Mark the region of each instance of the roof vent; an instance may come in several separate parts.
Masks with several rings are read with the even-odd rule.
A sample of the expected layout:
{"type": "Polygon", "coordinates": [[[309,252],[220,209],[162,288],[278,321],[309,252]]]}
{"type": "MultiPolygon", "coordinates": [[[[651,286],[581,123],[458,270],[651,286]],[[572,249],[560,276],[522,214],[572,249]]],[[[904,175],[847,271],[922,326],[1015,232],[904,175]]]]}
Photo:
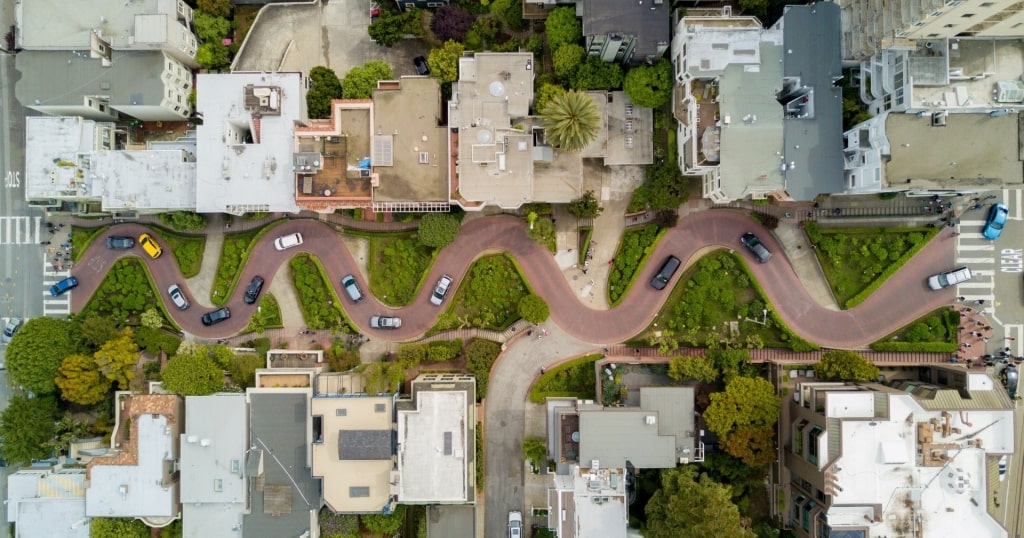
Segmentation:
{"type": "Polygon", "coordinates": [[[657,421],[657,419],[656,415],[649,415],[645,416],[645,424],[648,425],[656,425],[657,421]]]}

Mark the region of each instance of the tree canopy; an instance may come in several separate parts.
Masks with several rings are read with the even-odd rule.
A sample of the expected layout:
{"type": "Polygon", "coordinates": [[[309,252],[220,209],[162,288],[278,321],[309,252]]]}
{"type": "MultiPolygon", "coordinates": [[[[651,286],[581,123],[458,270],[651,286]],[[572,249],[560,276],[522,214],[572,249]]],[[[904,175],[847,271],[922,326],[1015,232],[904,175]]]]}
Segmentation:
{"type": "Polygon", "coordinates": [[[829,381],[876,381],[880,374],[879,368],[856,352],[844,350],[833,350],[823,354],[822,359],[814,365],[815,377],[829,381]]]}
{"type": "Polygon", "coordinates": [[[445,213],[428,213],[420,219],[418,237],[420,242],[425,246],[439,248],[443,247],[454,241],[457,236],[460,226],[458,218],[453,215],[445,213]]]}
{"type": "Polygon", "coordinates": [[[542,297],[534,294],[529,294],[520,299],[518,307],[519,314],[525,320],[532,323],[541,323],[548,319],[550,312],[549,306],[542,297]]]}
{"type": "Polygon", "coordinates": [[[9,405],[0,416],[0,434],[2,438],[4,456],[12,463],[27,463],[34,459],[41,459],[51,456],[46,446],[53,439],[58,411],[55,399],[49,396],[29,397],[17,395],[9,400],[9,405]]]}
{"type": "Polygon", "coordinates": [[[580,21],[576,18],[575,8],[571,7],[558,7],[551,11],[548,15],[545,21],[545,33],[548,44],[551,50],[556,50],[564,44],[576,44],[582,37],[581,25],[580,21]]]}
{"type": "Polygon", "coordinates": [[[62,362],[66,356],[79,351],[79,341],[74,336],[74,322],[45,317],[38,317],[29,320],[19,331],[9,344],[6,353],[6,365],[10,378],[10,382],[36,394],[50,394],[56,392],[57,387],[54,381],[62,362]]]}
{"type": "Polygon", "coordinates": [[[389,534],[398,530],[401,526],[405,517],[405,505],[398,504],[392,514],[364,514],[360,516],[360,519],[367,530],[380,534],[389,534]]]}
{"type": "Polygon", "coordinates": [[[678,356],[671,359],[669,366],[668,375],[673,379],[682,381],[689,380],[693,380],[705,383],[711,382],[717,379],[719,373],[712,360],[706,356],[702,357],[698,356],[678,356]]]}
{"type": "Polygon", "coordinates": [[[729,487],[718,483],[703,475],[698,478],[696,469],[690,465],[662,471],[661,488],[655,492],[645,507],[647,518],[644,536],[648,538],[700,538],[713,537],[756,538],[752,530],[743,527],[738,507],[731,500],[729,487]]]}
{"type": "Polygon", "coordinates": [[[422,31],[419,24],[420,15],[418,10],[412,9],[402,12],[395,9],[381,9],[380,15],[368,26],[368,35],[381,46],[390,47],[402,40],[407,34],[420,35],[422,31]]]}
{"type": "Polygon", "coordinates": [[[601,122],[595,103],[589,95],[576,91],[570,91],[564,94],[550,98],[546,107],[542,112],[542,124],[545,130],[545,138],[551,145],[564,151],[574,153],[582,151],[597,135],[601,122]]]}
{"type": "Polygon", "coordinates": [[[591,90],[611,90],[619,88],[623,82],[623,73],[619,64],[611,62],[605,62],[595,56],[589,56],[571,73],[569,80],[571,89],[582,91],[591,90]]]}
{"type": "Polygon", "coordinates": [[[169,361],[161,376],[163,387],[167,390],[185,396],[213,394],[223,387],[223,373],[212,357],[208,349],[203,347],[195,352],[186,352],[179,348],[179,353],[169,361]]]}
{"type": "Polygon", "coordinates": [[[747,465],[756,466],[765,464],[774,460],[774,426],[777,420],[781,406],[780,398],[776,395],[772,384],[760,377],[735,377],[726,384],[724,391],[717,392],[710,394],[710,403],[703,416],[709,429],[719,436],[720,443],[726,452],[744,461],[747,465]]]}
{"type": "Polygon", "coordinates": [[[58,377],[54,381],[60,389],[62,398],[69,402],[87,406],[97,404],[105,400],[112,382],[100,372],[99,367],[93,357],[81,354],[73,354],[66,357],[61,364],[58,377]]]}
{"type": "Polygon", "coordinates": [[[197,0],[196,5],[199,10],[209,13],[215,16],[227,18],[231,16],[234,6],[230,0],[197,0]]]}
{"type": "Polygon", "coordinates": [[[130,381],[134,378],[134,369],[139,357],[139,350],[133,339],[133,331],[129,328],[124,328],[117,337],[103,344],[93,357],[101,373],[112,382],[117,383],[119,389],[124,390],[128,389],[130,381]]]}
{"type": "Polygon", "coordinates": [[[196,58],[197,63],[202,67],[206,69],[217,69],[229,66],[231,62],[230,53],[230,49],[219,41],[209,41],[200,45],[197,51],[196,58]]]}
{"type": "Polygon", "coordinates": [[[569,43],[559,46],[552,54],[552,61],[554,74],[561,79],[567,80],[572,73],[580,64],[584,58],[586,52],[583,47],[575,43],[569,43]]]}
{"type": "Polygon", "coordinates": [[[231,21],[222,17],[216,16],[200,10],[195,10],[193,22],[195,27],[197,36],[201,42],[219,42],[229,34],[231,30],[231,21]]]}
{"type": "Polygon", "coordinates": [[[591,218],[595,218],[600,215],[603,209],[596,198],[593,190],[588,190],[582,196],[571,201],[567,207],[567,211],[574,216],[582,219],[591,218]]]}
{"type": "Polygon", "coordinates": [[[345,76],[342,84],[343,98],[348,99],[368,99],[372,97],[372,92],[377,86],[377,82],[381,80],[389,80],[394,78],[394,74],[390,65],[384,61],[376,60],[371,60],[358,67],[352,68],[345,76]]]}
{"type": "Polygon", "coordinates": [[[309,75],[311,82],[311,86],[307,93],[307,111],[310,118],[328,118],[331,113],[331,100],[343,98],[342,84],[336,73],[330,68],[323,66],[316,66],[311,69],[309,75]]]}
{"type": "Polygon", "coordinates": [[[544,109],[552,98],[563,94],[566,92],[565,88],[557,84],[545,82],[540,84],[535,93],[534,106],[536,111],[540,111],[544,109]]]}
{"type": "Polygon", "coordinates": [[[463,44],[453,40],[447,40],[442,47],[433,49],[430,51],[427,62],[433,76],[437,78],[440,83],[449,83],[458,80],[458,61],[465,49],[463,44]]]}
{"type": "Polygon", "coordinates": [[[95,517],[90,519],[90,527],[89,531],[90,538],[150,538],[150,528],[138,519],[122,518],[111,518],[95,517]]]}
{"type": "Polygon", "coordinates": [[[458,41],[465,41],[467,34],[474,23],[476,16],[458,7],[454,4],[448,4],[446,3],[437,9],[431,23],[431,28],[436,36],[443,41],[453,40],[458,41]]]}
{"type": "Polygon", "coordinates": [[[671,63],[667,60],[663,59],[653,65],[645,65],[632,68],[626,73],[623,85],[623,89],[634,103],[639,106],[649,108],[659,108],[669,100],[674,86],[671,63]]]}

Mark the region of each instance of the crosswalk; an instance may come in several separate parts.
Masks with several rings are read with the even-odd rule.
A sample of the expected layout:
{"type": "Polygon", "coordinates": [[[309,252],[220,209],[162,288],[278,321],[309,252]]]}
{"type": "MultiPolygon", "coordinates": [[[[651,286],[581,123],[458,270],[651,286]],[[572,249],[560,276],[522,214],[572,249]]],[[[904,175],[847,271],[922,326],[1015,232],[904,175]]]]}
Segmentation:
{"type": "Polygon", "coordinates": [[[1008,220],[1013,221],[1022,220],[1024,213],[1024,201],[1019,190],[1004,189],[998,195],[986,197],[983,209],[961,213],[958,230],[956,253],[956,266],[970,266],[973,279],[958,285],[958,294],[968,305],[980,300],[984,302],[980,310],[992,315],[996,303],[995,278],[1005,260],[1001,259],[1003,245],[996,241],[991,241],[983,237],[982,230],[987,220],[990,204],[1000,200],[1004,201],[1010,208],[1008,220]]]}
{"type": "Polygon", "coordinates": [[[43,314],[47,316],[65,316],[71,314],[71,297],[75,290],[70,290],[57,297],[53,297],[50,293],[50,286],[71,275],[70,269],[64,269],[58,270],[52,264],[52,260],[44,253],[43,258],[44,273],[43,274],[43,314]]]}
{"type": "Polygon", "coordinates": [[[42,217],[38,216],[31,217],[27,216],[4,216],[0,218],[0,245],[22,245],[39,244],[42,240],[40,237],[42,222],[42,217]]]}

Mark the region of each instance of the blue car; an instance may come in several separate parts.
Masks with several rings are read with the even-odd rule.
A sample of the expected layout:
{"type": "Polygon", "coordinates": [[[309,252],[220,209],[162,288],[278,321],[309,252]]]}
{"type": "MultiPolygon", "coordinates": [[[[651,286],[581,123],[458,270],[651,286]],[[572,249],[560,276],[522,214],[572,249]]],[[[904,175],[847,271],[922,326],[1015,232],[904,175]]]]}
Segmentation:
{"type": "Polygon", "coordinates": [[[1005,223],[1007,219],[1009,210],[1007,205],[1003,203],[998,203],[993,205],[991,209],[983,231],[983,234],[986,239],[995,240],[999,238],[1002,232],[1005,223]]]}
{"type": "Polygon", "coordinates": [[[79,285],[76,277],[72,276],[62,280],[51,286],[50,291],[51,295],[55,297],[61,295],[65,292],[79,285]]]}

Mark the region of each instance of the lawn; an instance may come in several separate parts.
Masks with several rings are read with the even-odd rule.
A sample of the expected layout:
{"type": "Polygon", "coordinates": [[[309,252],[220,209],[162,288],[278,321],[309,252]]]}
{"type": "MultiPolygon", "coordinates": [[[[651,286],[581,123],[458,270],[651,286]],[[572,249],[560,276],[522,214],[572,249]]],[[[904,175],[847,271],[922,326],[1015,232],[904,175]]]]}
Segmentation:
{"type": "Polygon", "coordinates": [[[574,359],[545,371],[531,389],[530,394],[530,400],[535,403],[543,403],[547,397],[574,397],[584,399],[594,399],[596,388],[596,375],[593,364],[604,356],[601,354],[592,354],[574,359]]]}
{"type": "Polygon", "coordinates": [[[497,254],[480,258],[472,266],[443,314],[439,316],[438,322],[430,332],[471,327],[502,331],[518,319],[518,303],[529,291],[513,261],[505,255],[497,254]]]}
{"type": "MultiPolygon", "coordinates": [[[[624,296],[631,286],[637,273],[643,266],[660,235],[658,226],[654,224],[649,224],[643,227],[631,229],[625,231],[614,258],[609,278],[608,292],[610,304],[614,306],[624,296]]],[[[603,263],[598,259],[596,263],[603,263]]]]}
{"type": "Polygon", "coordinates": [[[680,345],[704,346],[711,342],[732,342],[749,347],[771,347],[810,350],[814,346],[794,335],[776,316],[751,278],[742,259],[734,253],[719,251],[704,257],[684,273],[650,326],[635,341],[671,349],[680,345]]]}
{"type": "Polygon", "coordinates": [[[109,317],[121,325],[139,325],[141,314],[152,307],[160,312],[164,320],[164,326],[177,329],[167,314],[155,290],[151,279],[142,261],[134,257],[127,257],[119,260],[112,265],[106,276],[80,314],[81,319],[94,315],[109,317]]]}
{"type": "Polygon", "coordinates": [[[319,262],[308,254],[299,254],[292,258],[289,264],[290,273],[293,285],[298,295],[301,309],[307,326],[310,330],[330,329],[345,332],[356,332],[348,323],[342,309],[341,302],[336,294],[319,262]]]}
{"type": "Polygon", "coordinates": [[[816,255],[838,303],[844,308],[852,308],[865,299],[925,245],[938,232],[937,228],[882,228],[820,229],[816,223],[810,222],[804,226],[808,237],[815,246],[816,255]]]}
{"type": "Polygon", "coordinates": [[[418,239],[406,236],[386,236],[374,235],[369,238],[370,274],[370,288],[373,294],[387,304],[397,306],[407,306],[414,298],[426,271],[432,262],[433,250],[421,244],[418,239]]]}
{"type": "Polygon", "coordinates": [[[198,274],[201,268],[206,240],[205,236],[182,235],[165,229],[156,229],[154,231],[162,244],[169,248],[174,256],[184,277],[190,278],[198,274]]]}
{"type": "Polygon", "coordinates": [[[243,334],[253,332],[261,334],[267,329],[279,328],[283,327],[283,322],[280,308],[277,300],[271,293],[265,293],[260,299],[258,308],[251,318],[249,323],[242,332],[243,334]]]}
{"type": "MultiPolygon", "coordinates": [[[[93,228],[71,227],[72,261],[77,263],[93,241],[98,237],[108,231],[111,226],[107,225],[93,228]]],[[[60,231],[56,234],[54,234],[50,240],[53,245],[59,245],[64,237],[60,231]]]]}
{"type": "Polygon", "coordinates": [[[925,316],[901,328],[892,334],[870,346],[873,350],[881,351],[955,352],[958,348],[957,330],[960,324],[960,318],[957,312],[950,308],[944,307],[933,311],[925,316]]]}

